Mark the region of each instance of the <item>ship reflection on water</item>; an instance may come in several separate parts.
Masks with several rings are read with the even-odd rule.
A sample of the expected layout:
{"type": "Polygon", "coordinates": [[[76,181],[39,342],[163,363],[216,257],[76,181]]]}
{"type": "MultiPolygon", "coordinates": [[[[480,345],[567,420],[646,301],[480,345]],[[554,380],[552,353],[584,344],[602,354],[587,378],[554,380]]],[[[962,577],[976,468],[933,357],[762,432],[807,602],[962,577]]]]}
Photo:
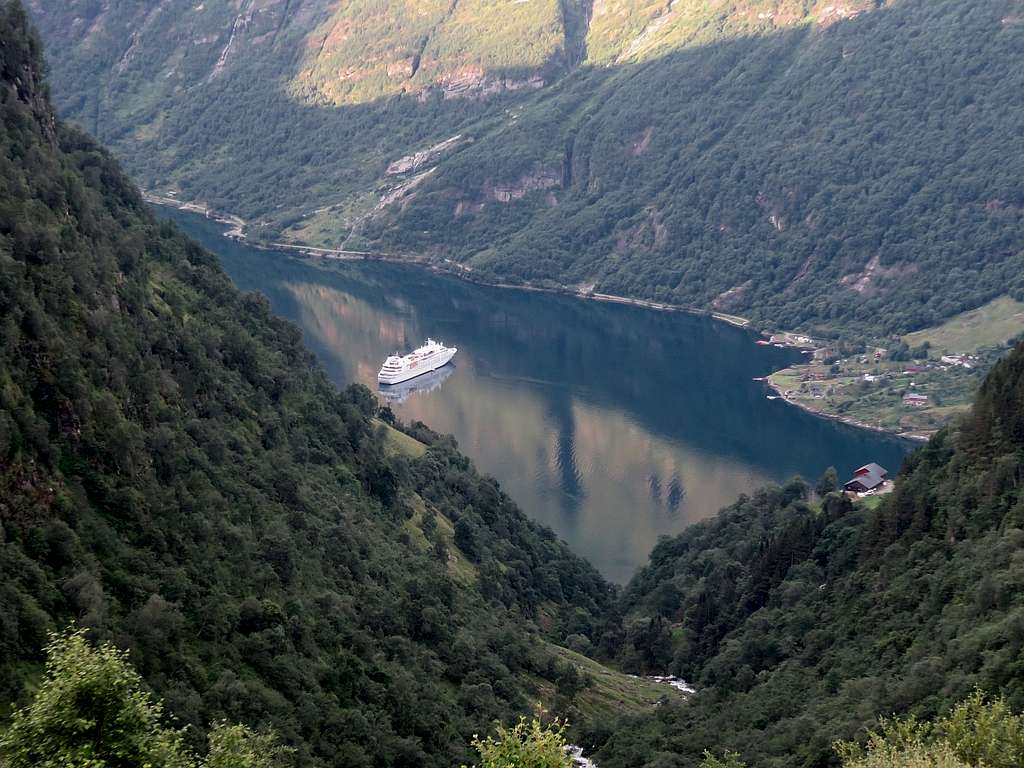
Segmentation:
{"type": "Polygon", "coordinates": [[[396,404],[405,402],[411,396],[418,393],[428,393],[439,389],[447,378],[455,371],[454,363],[449,363],[438,369],[401,383],[390,385],[380,384],[378,391],[380,397],[388,403],[396,404]]]}

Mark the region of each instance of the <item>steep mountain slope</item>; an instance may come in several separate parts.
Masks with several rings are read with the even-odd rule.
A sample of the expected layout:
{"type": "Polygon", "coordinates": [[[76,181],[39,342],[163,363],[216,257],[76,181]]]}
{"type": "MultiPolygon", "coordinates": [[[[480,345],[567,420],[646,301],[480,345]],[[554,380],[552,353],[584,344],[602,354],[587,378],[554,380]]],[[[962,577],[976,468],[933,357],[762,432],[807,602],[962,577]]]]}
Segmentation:
{"type": "Polygon", "coordinates": [[[1018,53],[1024,43],[1021,2],[905,1],[831,25],[797,25],[769,35],[723,40],[667,54],[643,63],[584,72],[445,162],[414,193],[365,226],[365,235],[403,251],[431,248],[460,254],[476,273],[505,280],[555,282],[715,309],[752,317],[758,323],[788,327],[840,327],[893,333],[928,325],[1000,295],[1024,296],[1024,187],[1021,183],[1024,137],[1019,130],[1024,78],[1018,53]]]}
{"type": "Polygon", "coordinates": [[[58,99],[66,113],[109,141],[143,183],[244,216],[253,236],[456,257],[484,278],[596,289],[748,315],[763,325],[892,333],[923,327],[1005,293],[1022,298],[1024,138],[1019,129],[1024,73],[1020,65],[1024,12],[1021,0],[931,1],[722,0],[660,4],[634,0],[496,2],[335,4],[322,0],[242,0],[194,4],[165,0],[146,9],[109,0],[33,0],[31,6],[54,50],[58,99]]]}
{"type": "Polygon", "coordinates": [[[235,291],[213,257],[152,216],[116,164],[85,135],[54,120],[41,79],[40,47],[17,0],[0,3],[0,708],[3,717],[37,674],[46,633],[75,621],[131,650],[133,663],[184,724],[236,721],[272,726],[298,749],[299,765],[450,766],[466,759],[470,734],[545,697],[575,694],[582,680],[545,641],[594,627],[613,596],[608,583],[546,530],[528,521],[491,480],[480,477],[447,440],[420,429],[427,446],[396,438],[376,417],[376,403],[363,387],[336,392],[302,346],[296,328],[273,317],[264,298],[235,291]]]}
{"type": "Polygon", "coordinates": [[[275,230],[313,210],[329,207],[343,218],[363,213],[390,162],[455,135],[467,124],[487,114],[501,114],[509,99],[549,83],[578,59],[583,10],[572,0],[532,0],[526,3],[489,0],[373,0],[351,3],[321,0],[165,0],[144,4],[105,0],[30,0],[27,4],[50,46],[60,110],[117,151],[144,187],[179,190],[184,198],[201,199],[250,219],[268,219],[275,230]]]}
{"type": "Polygon", "coordinates": [[[601,766],[696,765],[704,747],[737,749],[754,766],[823,766],[836,763],[830,747],[833,739],[859,739],[877,715],[895,712],[934,716],[978,687],[1003,694],[1018,710],[1024,702],[1024,385],[1024,344],[994,368],[979,394],[972,416],[958,429],[943,432],[907,459],[894,490],[874,511],[834,494],[814,504],[800,482],[743,498],[713,522],[701,524],[660,545],[624,594],[625,632],[620,653],[625,662],[638,668],[667,668],[694,681],[702,691],[691,703],[614,726],[594,739],[603,743],[601,766]]]}

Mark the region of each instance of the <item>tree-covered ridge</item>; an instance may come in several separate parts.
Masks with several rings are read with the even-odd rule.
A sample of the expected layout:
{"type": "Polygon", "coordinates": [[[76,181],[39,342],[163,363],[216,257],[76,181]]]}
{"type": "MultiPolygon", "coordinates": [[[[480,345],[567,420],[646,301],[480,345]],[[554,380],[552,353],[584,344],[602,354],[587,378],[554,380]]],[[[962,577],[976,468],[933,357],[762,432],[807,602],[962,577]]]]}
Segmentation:
{"type": "Polygon", "coordinates": [[[994,368],[978,397],[975,411],[961,428],[945,430],[908,458],[891,493],[874,510],[833,493],[817,500],[799,481],[742,498],[713,521],[699,524],[658,547],[623,595],[624,631],[619,652],[621,661],[638,669],[667,669],[694,682],[700,692],[687,704],[621,723],[593,736],[602,766],[698,765],[703,749],[737,751],[750,766],[834,765],[833,740],[861,741],[876,716],[894,712],[931,718],[969,695],[975,687],[1002,697],[1018,712],[1024,702],[1024,570],[1020,556],[1024,548],[1024,435],[1018,430],[1024,377],[1024,344],[994,368]]]}
{"type": "Polygon", "coordinates": [[[528,521],[492,480],[480,477],[450,442],[420,428],[417,435],[433,444],[417,459],[393,452],[371,396],[363,387],[337,392],[301,345],[297,328],[273,317],[265,299],[236,291],[212,256],[151,215],[116,163],[82,133],[54,120],[40,82],[39,44],[17,0],[0,3],[0,703],[5,717],[38,673],[47,634],[74,622],[128,650],[140,674],[198,740],[205,725],[225,719],[255,727],[272,726],[296,751],[298,765],[449,766],[467,758],[471,733],[528,707],[542,690],[575,693],[581,682],[540,640],[573,631],[594,627],[613,596],[609,585],[550,532],[528,521]]]}

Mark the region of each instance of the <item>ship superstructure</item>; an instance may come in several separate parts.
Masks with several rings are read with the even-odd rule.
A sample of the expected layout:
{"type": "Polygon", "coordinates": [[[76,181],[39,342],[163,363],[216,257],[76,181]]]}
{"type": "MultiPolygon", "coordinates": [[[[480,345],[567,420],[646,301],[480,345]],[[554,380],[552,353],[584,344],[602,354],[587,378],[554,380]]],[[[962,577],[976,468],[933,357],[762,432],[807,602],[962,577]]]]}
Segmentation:
{"type": "Polygon", "coordinates": [[[428,338],[424,344],[409,354],[401,356],[396,353],[386,359],[378,374],[378,382],[382,384],[396,384],[433,371],[445,365],[453,358],[457,351],[454,347],[449,348],[442,343],[428,338]]]}

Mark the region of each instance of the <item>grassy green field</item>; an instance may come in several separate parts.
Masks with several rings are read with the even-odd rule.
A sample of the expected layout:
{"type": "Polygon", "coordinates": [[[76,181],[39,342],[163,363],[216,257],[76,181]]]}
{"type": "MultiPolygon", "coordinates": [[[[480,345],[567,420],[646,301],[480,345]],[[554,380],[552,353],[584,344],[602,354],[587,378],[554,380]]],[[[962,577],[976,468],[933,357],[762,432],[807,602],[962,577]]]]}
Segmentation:
{"type": "MultiPolygon", "coordinates": [[[[454,528],[450,520],[438,511],[434,517],[436,529],[447,550],[447,560],[448,570],[454,579],[466,585],[472,584],[477,579],[477,568],[465,556],[454,542],[454,528]]],[[[424,519],[426,511],[426,503],[418,496],[414,496],[412,499],[413,515],[405,522],[404,526],[411,540],[423,551],[430,549],[433,545],[424,531],[424,519]]]]}
{"type": "Polygon", "coordinates": [[[417,458],[423,455],[426,450],[426,446],[414,438],[382,422],[377,422],[385,428],[386,447],[391,451],[393,455],[402,455],[412,458],[417,458]]]}
{"type": "Polygon", "coordinates": [[[913,348],[929,341],[933,350],[945,353],[973,353],[984,347],[1000,345],[1024,333],[1024,304],[1006,296],[995,299],[983,306],[956,316],[939,326],[911,333],[902,338],[913,348]]]}
{"type": "Polygon", "coordinates": [[[552,646],[552,650],[565,660],[574,664],[580,672],[590,677],[592,685],[580,693],[577,703],[580,712],[589,719],[599,721],[627,713],[634,714],[650,710],[663,698],[682,695],[665,684],[622,673],[601,664],[583,655],[562,647],[552,646]]]}
{"type": "MultiPolygon", "coordinates": [[[[623,673],[583,655],[558,645],[547,643],[547,649],[555,654],[561,661],[571,663],[588,683],[573,698],[575,714],[568,716],[569,740],[579,735],[575,727],[606,723],[623,716],[638,716],[655,711],[661,702],[671,699],[681,699],[682,694],[664,683],[659,683],[649,679],[623,673]]],[[[535,713],[549,712],[555,707],[558,695],[555,683],[534,676],[535,713]]]]}
{"type": "Polygon", "coordinates": [[[952,368],[932,362],[923,370],[907,373],[904,368],[912,364],[922,368],[925,361],[905,362],[887,360],[862,362],[857,357],[840,360],[840,371],[832,374],[830,366],[819,364],[801,365],[779,371],[770,376],[771,383],[781,391],[791,393],[787,399],[811,411],[856,422],[867,426],[910,435],[929,435],[966,409],[980,381],[982,369],[995,360],[993,355],[976,369],[952,368]],[[915,407],[903,403],[903,396],[911,391],[928,395],[929,403],[924,407],[915,407]],[[865,381],[865,374],[874,379],[865,381]]]}
{"type": "Polygon", "coordinates": [[[859,503],[864,507],[870,510],[876,509],[882,503],[883,496],[879,495],[872,496],[867,496],[861,499],[859,503]]]}

